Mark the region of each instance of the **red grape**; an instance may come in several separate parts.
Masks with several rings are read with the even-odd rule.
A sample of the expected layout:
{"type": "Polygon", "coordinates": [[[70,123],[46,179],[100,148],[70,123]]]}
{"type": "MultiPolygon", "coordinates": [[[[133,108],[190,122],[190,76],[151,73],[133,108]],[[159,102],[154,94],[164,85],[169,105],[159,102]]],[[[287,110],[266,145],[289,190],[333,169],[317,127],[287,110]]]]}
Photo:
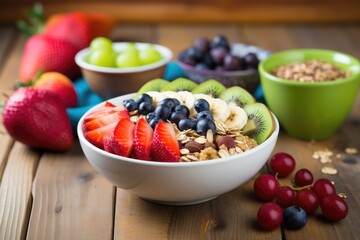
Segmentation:
{"type": "Polygon", "coordinates": [[[279,177],[285,177],[291,173],[295,168],[296,163],[295,162],[294,158],[290,155],[282,152],[274,154],[270,160],[270,169],[273,174],[275,174],[277,173],[279,177]]]}
{"type": "Polygon", "coordinates": [[[261,175],[255,180],[253,188],[258,198],[264,201],[272,201],[275,197],[278,191],[279,187],[279,183],[277,179],[273,176],[269,174],[265,174],[261,175]]]}
{"type": "Polygon", "coordinates": [[[328,195],[332,195],[335,194],[335,189],[332,183],[327,179],[321,178],[323,179],[319,179],[316,181],[311,189],[313,190],[320,200],[324,197],[328,195]]]}
{"type": "Polygon", "coordinates": [[[257,219],[260,226],[264,229],[268,230],[272,230],[278,228],[281,224],[283,220],[283,210],[280,206],[275,203],[271,202],[262,205],[259,209],[257,215],[257,219]]]}
{"type": "Polygon", "coordinates": [[[276,198],[277,202],[283,207],[285,207],[285,208],[290,206],[293,205],[296,199],[296,195],[295,191],[288,186],[284,186],[279,188],[276,198]]]}
{"type": "Polygon", "coordinates": [[[295,184],[299,187],[305,186],[309,185],[313,183],[313,176],[311,172],[307,169],[303,168],[303,169],[298,170],[295,175],[294,180],[295,180],[295,184]]]}
{"type": "Polygon", "coordinates": [[[312,190],[308,189],[305,189],[298,192],[295,204],[303,209],[309,214],[313,213],[318,207],[319,205],[319,201],[317,196],[312,190]]]}
{"type": "Polygon", "coordinates": [[[348,212],[348,207],[344,199],[340,197],[337,195],[333,194],[333,195],[324,196],[320,203],[320,205],[323,215],[329,220],[333,221],[337,221],[341,220],[347,216],[348,212]]]}

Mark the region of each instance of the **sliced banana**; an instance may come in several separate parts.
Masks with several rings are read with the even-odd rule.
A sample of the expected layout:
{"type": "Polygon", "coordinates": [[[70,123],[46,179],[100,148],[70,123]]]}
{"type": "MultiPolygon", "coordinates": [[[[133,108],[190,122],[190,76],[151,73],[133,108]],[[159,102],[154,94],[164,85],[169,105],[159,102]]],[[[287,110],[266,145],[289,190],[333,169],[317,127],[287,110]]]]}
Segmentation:
{"type": "Polygon", "coordinates": [[[186,91],[180,91],[176,93],[179,98],[179,100],[181,104],[186,106],[190,111],[190,116],[192,116],[196,114],[194,107],[195,99],[194,95],[190,92],[186,91]]]}
{"type": "Polygon", "coordinates": [[[166,98],[162,93],[155,91],[150,91],[146,93],[148,94],[148,95],[152,97],[152,102],[154,107],[156,107],[160,101],[161,103],[161,101],[166,98]]]}
{"type": "Polygon", "coordinates": [[[231,105],[228,107],[230,111],[230,114],[228,118],[225,122],[226,126],[230,128],[237,128],[241,129],[246,125],[248,118],[248,117],[244,109],[238,106],[231,105]]]}
{"type": "Polygon", "coordinates": [[[220,99],[214,98],[212,98],[208,100],[206,99],[209,102],[210,106],[210,111],[212,114],[214,118],[215,119],[224,122],[227,120],[230,115],[230,110],[226,102],[220,99]]]}

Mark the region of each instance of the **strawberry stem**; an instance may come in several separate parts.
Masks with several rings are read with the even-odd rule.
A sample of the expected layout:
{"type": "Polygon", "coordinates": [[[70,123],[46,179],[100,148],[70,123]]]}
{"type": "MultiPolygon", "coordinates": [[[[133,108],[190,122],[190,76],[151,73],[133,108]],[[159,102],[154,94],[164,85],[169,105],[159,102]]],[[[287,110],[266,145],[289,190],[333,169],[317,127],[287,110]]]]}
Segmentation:
{"type": "Polygon", "coordinates": [[[27,14],[28,20],[26,21],[21,20],[17,22],[17,28],[22,32],[23,32],[26,37],[29,37],[34,34],[42,32],[44,27],[45,21],[43,7],[41,3],[35,3],[33,7],[27,14]]]}

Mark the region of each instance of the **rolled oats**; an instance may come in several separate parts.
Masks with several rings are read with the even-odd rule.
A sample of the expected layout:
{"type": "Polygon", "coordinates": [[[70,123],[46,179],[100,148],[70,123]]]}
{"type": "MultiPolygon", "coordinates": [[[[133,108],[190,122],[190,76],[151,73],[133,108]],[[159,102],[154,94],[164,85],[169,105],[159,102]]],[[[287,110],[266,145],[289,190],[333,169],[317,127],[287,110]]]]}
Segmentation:
{"type": "Polygon", "coordinates": [[[347,154],[351,154],[352,155],[357,154],[358,150],[355,148],[351,147],[347,147],[345,150],[345,151],[347,154]]]}
{"type": "Polygon", "coordinates": [[[322,173],[330,175],[334,175],[337,174],[337,170],[334,168],[326,166],[327,167],[324,167],[321,169],[322,173]]]}

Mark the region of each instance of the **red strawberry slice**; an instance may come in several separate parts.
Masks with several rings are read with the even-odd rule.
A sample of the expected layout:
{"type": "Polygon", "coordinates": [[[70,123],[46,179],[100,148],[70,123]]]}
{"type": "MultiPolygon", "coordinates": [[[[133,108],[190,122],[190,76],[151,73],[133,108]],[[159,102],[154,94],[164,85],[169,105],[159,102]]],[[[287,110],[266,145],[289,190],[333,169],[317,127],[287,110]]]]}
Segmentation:
{"type": "Polygon", "coordinates": [[[111,107],[105,106],[97,110],[86,115],[84,119],[84,123],[86,123],[96,119],[97,118],[102,117],[106,115],[121,111],[124,111],[123,115],[124,114],[125,116],[125,114],[129,116],[128,112],[127,111],[124,106],[115,107],[111,107]],[[125,113],[126,111],[127,113],[125,113]]]}
{"type": "Polygon", "coordinates": [[[101,127],[91,131],[85,132],[84,135],[87,140],[94,145],[99,148],[104,149],[104,139],[111,137],[112,134],[116,125],[117,125],[117,122],[116,122],[109,125],[101,127]]]}
{"type": "Polygon", "coordinates": [[[107,107],[117,107],[115,105],[107,101],[106,101],[104,106],[107,107]]]}
{"type": "Polygon", "coordinates": [[[137,123],[135,128],[134,135],[134,157],[137,159],[146,160],[150,160],[151,158],[150,153],[151,145],[153,137],[153,130],[146,120],[145,118],[140,118],[137,123]]]}
{"type": "Polygon", "coordinates": [[[162,162],[179,162],[180,158],[180,151],[177,139],[173,127],[170,123],[164,122],[159,122],[155,128],[153,138],[151,149],[152,160],[162,162]]]}
{"type": "Polygon", "coordinates": [[[125,110],[123,111],[119,111],[112,113],[104,114],[100,116],[97,117],[91,121],[88,122],[83,125],[83,130],[85,131],[89,131],[106,126],[116,122],[116,123],[120,120],[124,118],[129,118],[129,115],[127,111],[125,110]]]}
{"type": "Polygon", "coordinates": [[[113,141],[112,148],[114,153],[121,156],[128,157],[129,157],[132,151],[134,143],[134,130],[135,126],[133,122],[132,124],[131,119],[125,118],[119,121],[116,126],[113,133],[113,141]]]}

